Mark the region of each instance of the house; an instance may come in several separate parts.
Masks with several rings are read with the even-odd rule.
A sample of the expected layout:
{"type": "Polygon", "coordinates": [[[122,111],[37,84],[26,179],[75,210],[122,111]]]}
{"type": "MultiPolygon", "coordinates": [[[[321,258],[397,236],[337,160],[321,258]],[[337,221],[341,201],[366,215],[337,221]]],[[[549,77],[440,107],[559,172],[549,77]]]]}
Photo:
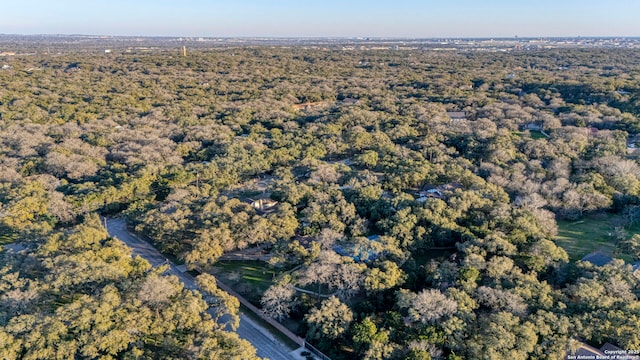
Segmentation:
{"type": "Polygon", "coordinates": [[[597,266],[603,266],[613,261],[613,258],[610,256],[601,252],[594,252],[587,255],[581,259],[584,262],[589,262],[594,265],[597,266]]]}
{"type": "Polygon", "coordinates": [[[383,253],[380,235],[373,235],[368,237],[364,241],[364,238],[360,238],[360,241],[356,240],[352,243],[338,244],[333,246],[333,250],[339,255],[349,257],[358,262],[369,262],[377,259],[383,253]]]}
{"type": "Polygon", "coordinates": [[[249,199],[251,206],[259,213],[265,214],[271,212],[275,210],[278,204],[278,202],[277,201],[266,198],[261,198],[263,199],[253,200],[249,199]]]}
{"type": "Polygon", "coordinates": [[[355,105],[359,103],[359,99],[351,98],[346,98],[341,101],[341,105],[348,106],[355,105]]]}
{"type": "Polygon", "coordinates": [[[372,235],[367,237],[367,239],[370,241],[375,241],[380,242],[380,235],[372,235]]]}
{"type": "Polygon", "coordinates": [[[632,154],[637,152],[640,148],[639,143],[640,145],[640,135],[632,135],[634,136],[629,136],[627,140],[627,153],[632,154]]]}
{"type": "Polygon", "coordinates": [[[432,198],[442,198],[443,194],[440,188],[436,187],[437,188],[431,188],[424,190],[423,190],[418,193],[419,197],[418,201],[423,202],[427,200],[425,199],[432,198]],[[423,199],[425,200],[420,200],[423,199]]]}
{"type": "Polygon", "coordinates": [[[11,243],[0,246],[0,250],[2,250],[6,251],[10,253],[20,253],[27,249],[27,248],[24,243],[11,243]]]}
{"type": "Polygon", "coordinates": [[[2,69],[5,70],[9,70],[13,67],[7,64],[6,64],[2,66],[2,69]]]}
{"type": "Polygon", "coordinates": [[[543,130],[543,126],[537,123],[529,123],[524,126],[524,130],[536,131],[540,131],[543,130]]]}
{"type": "Polygon", "coordinates": [[[460,121],[467,120],[465,112],[456,111],[454,112],[448,112],[446,113],[449,118],[454,122],[460,121]]]}
{"type": "Polygon", "coordinates": [[[356,163],[355,162],[352,158],[346,158],[346,159],[335,161],[330,163],[334,164],[338,163],[343,164],[347,166],[351,166],[356,163]]]}
{"type": "Polygon", "coordinates": [[[451,182],[446,184],[438,185],[425,185],[420,191],[419,195],[422,196],[439,198],[443,198],[447,192],[453,192],[464,187],[463,185],[457,182],[451,182]]]}
{"type": "Polygon", "coordinates": [[[317,109],[323,107],[327,105],[327,102],[321,101],[319,102],[309,102],[297,104],[293,104],[292,107],[295,110],[310,110],[317,109]]]}
{"type": "Polygon", "coordinates": [[[464,188],[462,184],[455,182],[434,186],[435,185],[425,185],[422,190],[417,193],[418,197],[417,201],[422,202],[426,201],[427,198],[434,198],[443,199],[448,192],[452,192],[458,189],[464,188]]]}

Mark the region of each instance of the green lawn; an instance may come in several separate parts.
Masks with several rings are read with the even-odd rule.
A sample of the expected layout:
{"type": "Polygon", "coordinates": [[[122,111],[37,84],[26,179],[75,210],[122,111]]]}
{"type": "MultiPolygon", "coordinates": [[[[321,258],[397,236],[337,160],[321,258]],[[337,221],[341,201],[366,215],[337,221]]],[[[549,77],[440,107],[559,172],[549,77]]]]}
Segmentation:
{"type": "Polygon", "coordinates": [[[547,139],[547,136],[546,136],[539,131],[531,130],[530,133],[530,137],[535,140],[540,139],[547,139]]]}
{"type": "MultiPolygon", "coordinates": [[[[577,221],[558,220],[558,229],[557,244],[564,248],[567,252],[571,260],[578,260],[590,253],[596,251],[600,251],[610,255],[614,255],[615,247],[615,241],[613,235],[615,228],[621,224],[621,220],[619,216],[610,214],[596,214],[587,216],[577,221]]],[[[640,232],[640,225],[636,225],[625,229],[627,236],[631,236],[636,233],[640,232]]],[[[625,256],[621,256],[622,259],[629,260],[625,256]]]]}
{"type": "Polygon", "coordinates": [[[259,305],[259,301],[263,293],[272,283],[276,276],[276,272],[269,268],[268,264],[260,261],[218,261],[213,268],[213,274],[246,298],[255,305],[259,305]]]}
{"type": "Polygon", "coordinates": [[[535,140],[540,139],[547,139],[547,136],[543,135],[540,131],[532,130],[522,132],[518,131],[512,131],[512,135],[522,138],[528,137],[535,140]]]}
{"type": "Polygon", "coordinates": [[[15,242],[17,237],[15,233],[12,232],[9,228],[1,227],[0,228],[0,245],[4,245],[15,242]]]}

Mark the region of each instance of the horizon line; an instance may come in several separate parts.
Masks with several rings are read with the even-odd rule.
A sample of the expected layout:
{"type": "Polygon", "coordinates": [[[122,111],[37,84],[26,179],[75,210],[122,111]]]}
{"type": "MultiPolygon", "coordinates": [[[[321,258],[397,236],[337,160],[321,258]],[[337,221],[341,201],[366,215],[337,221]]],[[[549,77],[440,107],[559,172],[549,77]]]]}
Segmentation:
{"type": "Polygon", "coordinates": [[[122,35],[100,34],[66,33],[35,33],[31,34],[21,33],[0,33],[0,36],[22,36],[26,37],[45,36],[91,37],[126,38],[174,38],[219,39],[357,39],[361,40],[376,39],[420,40],[431,39],[513,39],[511,40],[523,39],[586,38],[596,38],[607,39],[628,38],[639,39],[640,35],[529,35],[523,36],[517,35],[505,36],[507,35],[489,36],[480,35],[476,36],[427,36],[423,37],[417,36],[377,36],[348,35],[334,36],[312,35],[306,36],[302,35],[280,36],[258,35],[229,35],[221,36],[199,35],[122,35]]]}

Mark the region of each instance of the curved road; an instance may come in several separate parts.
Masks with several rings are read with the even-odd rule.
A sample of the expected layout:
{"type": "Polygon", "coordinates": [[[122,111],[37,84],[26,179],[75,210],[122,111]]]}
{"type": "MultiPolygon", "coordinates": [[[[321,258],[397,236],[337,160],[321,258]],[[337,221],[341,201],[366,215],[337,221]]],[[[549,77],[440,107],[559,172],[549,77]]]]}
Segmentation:
{"type": "MultiPolygon", "coordinates": [[[[169,263],[170,267],[169,273],[178,277],[184,283],[185,287],[192,290],[197,288],[194,278],[190,274],[181,271],[176,265],[169,261],[156,249],[151,244],[128,232],[125,221],[119,218],[111,218],[106,221],[107,229],[110,236],[119,239],[131,248],[134,255],[138,255],[147,260],[154,267],[169,263]]],[[[257,355],[264,358],[276,360],[295,360],[302,358],[295,355],[296,350],[291,349],[278,341],[270,334],[268,330],[257,324],[245,315],[241,313],[240,320],[240,325],[236,331],[240,337],[249,341],[257,350],[257,355]]]]}

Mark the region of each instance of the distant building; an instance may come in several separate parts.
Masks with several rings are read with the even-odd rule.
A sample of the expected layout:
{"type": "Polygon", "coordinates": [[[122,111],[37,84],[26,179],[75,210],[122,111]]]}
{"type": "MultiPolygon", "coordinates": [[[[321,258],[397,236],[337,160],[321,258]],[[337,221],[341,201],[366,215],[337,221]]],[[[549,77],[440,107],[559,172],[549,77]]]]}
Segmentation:
{"type": "Polygon", "coordinates": [[[366,241],[362,242],[362,241],[353,243],[339,244],[333,246],[333,250],[339,255],[349,257],[358,262],[369,262],[378,258],[382,253],[382,244],[380,244],[380,235],[373,235],[366,238],[366,241]]]}
{"type": "Polygon", "coordinates": [[[632,154],[639,152],[640,148],[639,143],[640,145],[640,135],[633,135],[635,136],[630,136],[627,140],[627,153],[632,154]]]}
{"type": "Polygon", "coordinates": [[[449,118],[453,121],[460,121],[467,120],[465,112],[456,111],[454,112],[448,112],[446,113],[449,118]]]}
{"type": "Polygon", "coordinates": [[[321,108],[325,106],[327,106],[327,102],[321,101],[319,102],[309,102],[298,104],[293,104],[292,107],[295,110],[311,110],[321,108]]]}
{"type": "Polygon", "coordinates": [[[24,243],[11,243],[0,246],[0,250],[2,250],[6,251],[10,253],[20,253],[27,249],[27,248],[24,243]]]}
{"type": "Polygon", "coordinates": [[[420,198],[442,198],[443,194],[440,188],[436,187],[437,188],[432,188],[421,191],[419,193],[420,198]]]}
{"type": "Polygon", "coordinates": [[[587,255],[581,259],[581,260],[585,262],[589,262],[594,265],[597,266],[603,266],[612,262],[613,258],[610,256],[601,252],[594,252],[587,255]]]}
{"type": "Polygon", "coordinates": [[[13,67],[7,64],[3,65],[2,68],[4,70],[8,70],[12,68],[13,67]]]}
{"type": "Polygon", "coordinates": [[[248,198],[243,200],[244,202],[249,204],[255,209],[258,214],[267,214],[275,210],[279,204],[277,201],[267,198],[262,198],[257,200],[249,199],[248,198]]]}
{"type": "Polygon", "coordinates": [[[354,105],[358,104],[360,100],[359,99],[351,98],[346,98],[341,101],[341,103],[342,105],[347,106],[354,105]]]}
{"type": "Polygon", "coordinates": [[[543,126],[537,123],[529,123],[524,126],[525,131],[526,130],[535,131],[539,131],[543,130],[543,126]]]}
{"type": "Polygon", "coordinates": [[[429,198],[434,198],[443,199],[447,194],[452,192],[457,189],[461,189],[465,186],[457,182],[453,182],[445,184],[434,186],[436,185],[425,185],[422,190],[417,193],[418,197],[417,201],[421,202],[425,202],[429,198]]]}
{"type": "Polygon", "coordinates": [[[368,236],[367,239],[371,241],[375,241],[379,242],[380,240],[380,235],[370,235],[372,236],[368,236]]]}

